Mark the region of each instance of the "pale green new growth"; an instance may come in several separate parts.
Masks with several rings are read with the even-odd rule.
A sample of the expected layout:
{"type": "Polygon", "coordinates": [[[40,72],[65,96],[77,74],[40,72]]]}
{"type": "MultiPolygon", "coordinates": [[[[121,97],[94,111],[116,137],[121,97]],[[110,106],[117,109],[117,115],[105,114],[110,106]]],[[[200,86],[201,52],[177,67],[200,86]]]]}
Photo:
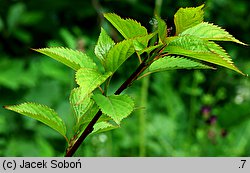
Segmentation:
{"type": "MultiPolygon", "coordinates": [[[[110,72],[106,72],[108,73],[102,74],[94,69],[84,68],[80,68],[76,73],[76,81],[77,83],[80,87],[73,89],[70,96],[70,103],[76,116],[76,119],[75,130],[78,131],[84,130],[87,125],[98,111],[99,110],[97,106],[93,100],[91,99],[92,93],[95,89],[107,80],[107,78],[111,76],[113,74],[110,72]]],[[[106,119],[108,118],[104,117],[99,120],[101,121],[108,120],[106,119]]]]}
{"type": "Polygon", "coordinates": [[[137,55],[140,55],[145,52],[149,54],[151,52],[157,47],[160,47],[158,46],[162,43],[160,43],[153,48],[153,46],[149,46],[148,48],[148,44],[149,40],[157,34],[157,32],[155,32],[151,33],[151,34],[140,37],[138,37],[134,39],[133,40],[133,44],[135,52],[136,50],[137,55]]]}
{"type": "MultiPolygon", "coordinates": [[[[84,130],[88,124],[93,118],[99,110],[99,107],[94,103],[90,108],[86,110],[85,114],[80,117],[79,121],[75,124],[74,129],[75,131],[82,132],[82,130],[84,130]]],[[[99,120],[100,122],[104,120],[102,119],[106,120],[106,117],[101,117],[99,120]]]]}
{"type": "Polygon", "coordinates": [[[96,65],[91,58],[90,58],[85,54],[79,51],[66,48],[62,47],[51,47],[51,48],[33,49],[34,50],[41,53],[46,55],[62,63],[76,71],[82,67],[86,68],[90,68],[97,69],[97,67],[96,65]]]}
{"type": "Polygon", "coordinates": [[[127,95],[114,95],[108,96],[106,97],[100,94],[97,94],[93,96],[93,100],[94,99],[101,110],[103,114],[105,114],[112,118],[117,124],[120,124],[121,120],[125,118],[130,115],[134,108],[134,102],[131,97],[130,97],[127,95]]]}
{"type": "Polygon", "coordinates": [[[99,73],[97,70],[85,68],[82,68],[77,71],[76,76],[76,81],[80,87],[79,89],[76,89],[72,91],[71,98],[71,103],[73,108],[75,112],[78,117],[77,118],[76,129],[77,129],[82,125],[88,123],[98,111],[98,108],[90,98],[92,94],[93,91],[99,86],[107,80],[107,78],[111,76],[112,75],[111,71],[104,74],[99,73]]]}
{"type": "MultiPolygon", "coordinates": [[[[88,122],[89,123],[93,117],[98,111],[99,110],[97,105],[95,103],[91,98],[93,94],[91,93],[86,96],[87,93],[86,90],[81,87],[79,87],[73,89],[70,96],[70,103],[72,108],[75,115],[76,121],[75,127],[74,127],[76,131],[78,131],[80,127],[84,129],[88,122]]],[[[99,120],[102,121],[106,121],[107,119],[107,118],[103,116],[103,118],[99,120]]]]}
{"type": "Polygon", "coordinates": [[[102,63],[103,65],[105,60],[105,59],[107,55],[107,54],[111,48],[115,45],[115,43],[109,36],[103,28],[101,28],[101,32],[99,37],[98,40],[97,45],[95,47],[95,53],[98,58],[99,58],[102,63]]]}
{"type": "Polygon", "coordinates": [[[105,67],[106,71],[110,71],[114,73],[127,59],[128,58],[134,53],[133,40],[125,40],[121,42],[120,42],[110,49],[110,50],[107,55],[107,57],[105,60],[105,67]]]}
{"type": "Polygon", "coordinates": [[[85,68],[80,68],[76,73],[76,81],[78,85],[82,88],[84,92],[82,93],[85,97],[89,95],[92,92],[99,86],[104,82],[108,79],[107,78],[111,76],[113,74],[110,72],[108,72],[104,74],[102,74],[96,70],[95,69],[85,68]]]}
{"type": "Polygon", "coordinates": [[[221,41],[230,41],[245,45],[247,45],[246,44],[240,41],[235,38],[230,34],[226,31],[220,27],[207,22],[203,22],[201,23],[196,25],[196,26],[189,28],[181,33],[179,34],[182,35],[193,35],[198,37],[201,38],[208,40],[221,41]]]}
{"type": "Polygon", "coordinates": [[[87,94],[86,89],[81,88],[83,87],[77,87],[79,88],[75,88],[71,91],[70,98],[70,103],[74,112],[74,114],[76,118],[77,123],[79,123],[80,119],[86,114],[89,109],[91,109],[94,103],[94,102],[91,98],[92,94],[87,94]]]}
{"type": "Polygon", "coordinates": [[[139,52],[146,48],[147,48],[149,40],[157,34],[157,32],[156,32],[143,36],[134,38],[133,41],[133,43],[135,51],[138,51],[139,52]]]}
{"type": "Polygon", "coordinates": [[[158,43],[158,44],[153,46],[149,46],[139,51],[139,54],[141,54],[145,52],[148,54],[153,51],[157,49],[158,48],[162,47],[164,45],[162,43],[158,43]]]}
{"type": "Polygon", "coordinates": [[[119,127],[119,126],[111,124],[112,123],[104,122],[98,122],[94,125],[94,129],[92,133],[92,134],[97,133],[99,133],[107,131],[112,130],[119,127]]]}
{"type": "Polygon", "coordinates": [[[120,32],[125,39],[128,39],[141,36],[147,35],[147,29],[144,27],[138,22],[132,19],[123,19],[119,16],[113,13],[108,13],[104,14],[104,16],[116,29],[120,32]]]}
{"type": "Polygon", "coordinates": [[[204,12],[202,9],[204,6],[204,4],[198,7],[195,7],[181,8],[175,13],[174,17],[174,21],[176,28],[176,35],[178,35],[187,29],[192,27],[202,22],[203,22],[204,16],[204,12]]]}
{"type": "Polygon", "coordinates": [[[62,120],[54,110],[44,105],[39,104],[35,103],[31,103],[27,102],[29,103],[25,103],[17,105],[9,106],[5,106],[5,108],[21,114],[32,118],[37,120],[47,125],[57,131],[65,137],[65,139],[67,139],[66,134],[66,127],[63,121],[62,120]]]}
{"type": "Polygon", "coordinates": [[[182,57],[176,56],[178,57],[172,56],[168,56],[164,57],[155,61],[151,64],[147,70],[147,72],[154,73],[152,72],[157,72],[169,70],[182,69],[213,69],[213,68],[209,66],[196,61],[192,60],[182,57]]]}

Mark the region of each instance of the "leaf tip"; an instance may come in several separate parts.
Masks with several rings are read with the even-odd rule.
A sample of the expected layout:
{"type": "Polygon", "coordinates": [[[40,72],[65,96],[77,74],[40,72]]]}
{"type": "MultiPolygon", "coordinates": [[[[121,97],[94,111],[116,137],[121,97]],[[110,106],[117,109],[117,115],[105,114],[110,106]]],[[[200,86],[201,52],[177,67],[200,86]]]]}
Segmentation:
{"type": "Polygon", "coordinates": [[[40,49],[34,48],[29,48],[33,51],[37,51],[36,52],[40,49]]]}
{"type": "Polygon", "coordinates": [[[248,74],[243,73],[242,71],[237,68],[237,70],[234,70],[237,72],[242,75],[246,77],[248,77],[248,74]]]}
{"type": "Polygon", "coordinates": [[[14,105],[4,105],[2,107],[5,109],[13,111],[12,110],[13,106],[16,106],[14,105]]]}
{"type": "Polygon", "coordinates": [[[203,5],[201,5],[197,7],[201,9],[205,7],[205,4],[201,4],[203,5]]]}
{"type": "Polygon", "coordinates": [[[113,15],[114,17],[114,15],[119,17],[121,17],[116,14],[117,13],[108,12],[107,13],[103,13],[104,18],[108,19],[107,18],[107,17],[113,15]]]}
{"type": "Polygon", "coordinates": [[[241,44],[245,46],[249,46],[250,45],[240,41],[240,45],[241,44]]]}
{"type": "Polygon", "coordinates": [[[249,75],[242,72],[239,74],[241,74],[246,77],[249,77],[249,75]]]}
{"type": "Polygon", "coordinates": [[[4,109],[8,109],[8,107],[9,106],[6,105],[2,106],[4,109]]]}

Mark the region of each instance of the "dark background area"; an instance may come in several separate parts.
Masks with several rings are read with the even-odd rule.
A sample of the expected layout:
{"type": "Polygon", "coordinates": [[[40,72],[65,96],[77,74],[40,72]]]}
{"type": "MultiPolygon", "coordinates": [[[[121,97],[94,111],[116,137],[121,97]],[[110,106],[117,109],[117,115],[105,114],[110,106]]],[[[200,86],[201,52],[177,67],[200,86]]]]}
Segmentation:
{"type": "MultiPolygon", "coordinates": [[[[137,81],[133,86],[126,91],[136,100],[136,109],[131,116],[122,122],[121,128],[105,133],[89,136],[78,151],[76,156],[250,156],[250,79],[220,67],[216,71],[210,70],[201,71],[197,70],[182,70],[165,72],[154,74],[146,79],[137,81]]],[[[113,12],[123,17],[135,19],[150,30],[151,26],[149,22],[154,15],[155,3],[162,0],[93,0],[89,1],[67,0],[0,0],[0,105],[18,104],[27,101],[45,104],[55,109],[66,122],[68,128],[73,124],[73,118],[68,99],[71,90],[75,85],[73,71],[57,62],[47,57],[32,51],[31,48],[40,48],[52,46],[62,46],[81,50],[91,56],[102,26],[116,41],[122,38],[101,15],[105,12],[113,12]]],[[[62,137],[54,131],[37,121],[0,108],[0,156],[62,156],[64,152],[66,143],[62,137]]],[[[205,3],[205,21],[211,22],[224,28],[238,39],[246,43],[250,43],[250,7],[249,0],[209,0],[205,1],[197,0],[183,0],[177,1],[163,0],[161,6],[161,16],[167,23],[168,27],[174,27],[173,20],[174,13],[181,7],[197,6],[205,3]]],[[[246,74],[250,74],[249,48],[233,43],[222,43],[221,45],[225,48],[237,66],[246,74]]],[[[135,66],[132,57],[115,75],[111,88],[116,89],[120,83],[126,79],[135,66]]]]}

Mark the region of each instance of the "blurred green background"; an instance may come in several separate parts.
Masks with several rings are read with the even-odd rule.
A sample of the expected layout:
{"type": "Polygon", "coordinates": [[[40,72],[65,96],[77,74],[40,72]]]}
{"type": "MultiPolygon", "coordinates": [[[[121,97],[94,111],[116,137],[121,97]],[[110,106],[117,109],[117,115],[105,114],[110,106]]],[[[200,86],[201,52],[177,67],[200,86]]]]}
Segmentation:
{"type": "MultiPolygon", "coordinates": [[[[161,12],[161,17],[166,20],[169,27],[173,25],[173,15],[180,7],[197,6],[205,3],[205,20],[216,24],[224,28],[238,39],[246,43],[250,43],[250,7],[249,0],[177,0],[89,0],[0,0],[0,106],[25,102],[26,101],[41,103],[53,107],[66,122],[69,128],[74,122],[68,99],[71,90],[75,85],[73,71],[50,58],[34,52],[29,48],[39,48],[51,46],[64,46],[84,51],[91,56],[100,31],[100,26],[104,27],[114,40],[121,40],[120,36],[102,16],[102,12],[114,12],[123,17],[129,17],[139,21],[151,31],[149,22],[152,18],[155,11],[161,12]],[[157,2],[161,8],[156,7],[157,2]]],[[[77,152],[75,156],[250,156],[250,79],[230,70],[219,68],[215,71],[181,70],[158,73],[137,82],[126,91],[135,99],[137,108],[131,116],[123,121],[120,128],[109,132],[89,136],[77,152]]],[[[50,128],[37,121],[0,108],[0,156],[63,156],[66,144],[63,138],[50,128]]],[[[234,62],[244,73],[250,74],[249,48],[231,43],[223,43],[222,45],[232,57],[234,62]]],[[[130,74],[136,65],[132,58],[118,72],[115,76],[111,87],[114,91],[130,74]]]]}

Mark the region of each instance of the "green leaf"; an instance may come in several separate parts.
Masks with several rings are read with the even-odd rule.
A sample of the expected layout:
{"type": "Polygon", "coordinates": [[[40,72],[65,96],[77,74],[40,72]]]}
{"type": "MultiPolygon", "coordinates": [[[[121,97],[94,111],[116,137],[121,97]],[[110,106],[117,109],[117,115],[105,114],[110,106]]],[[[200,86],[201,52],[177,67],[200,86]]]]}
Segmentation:
{"type": "Polygon", "coordinates": [[[96,65],[91,58],[90,58],[85,54],[79,51],[61,47],[54,47],[50,48],[34,49],[32,50],[34,50],[41,53],[46,55],[62,63],[76,71],[82,67],[86,68],[90,68],[97,69],[97,67],[96,65]]]}
{"type": "Polygon", "coordinates": [[[230,57],[222,47],[215,43],[211,41],[209,42],[208,43],[208,49],[213,53],[218,55],[223,58],[223,59],[229,63],[233,64],[231,63],[233,63],[231,58],[230,57]]]}
{"type": "Polygon", "coordinates": [[[113,13],[107,13],[103,15],[116,29],[120,32],[125,39],[128,39],[141,36],[147,35],[147,29],[144,27],[138,22],[134,20],[130,19],[123,19],[119,16],[113,13]]]}
{"type": "Polygon", "coordinates": [[[209,42],[209,41],[201,39],[197,37],[189,35],[183,35],[185,36],[181,36],[169,37],[168,40],[168,44],[165,48],[163,52],[166,52],[167,50],[171,51],[170,48],[171,47],[180,47],[184,49],[196,52],[199,52],[204,53],[209,52],[209,50],[207,45],[209,42]]]}
{"type": "Polygon", "coordinates": [[[176,13],[174,16],[174,21],[176,28],[176,35],[178,35],[187,29],[192,27],[202,22],[203,22],[204,15],[204,11],[202,9],[204,6],[204,4],[198,7],[180,8],[176,13]]]}
{"type": "Polygon", "coordinates": [[[182,57],[178,56],[177,57],[173,56],[167,56],[162,58],[161,58],[155,61],[151,64],[147,70],[147,72],[154,73],[152,72],[157,72],[169,70],[180,69],[214,69],[211,67],[196,61],[182,57]]]}
{"type": "Polygon", "coordinates": [[[230,34],[226,31],[218,26],[205,22],[203,22],[199,24],[184,31],[179,35],[191,35],[208,40],[221,41],[230,41],[245,45],[247,45],[246,44],[240,41],[235,38],[230,34]]]}
{"type": "Polygon", "coordinates": [[[165,43],[165,42],[167,35],[167,26],[165,21],[158,16],[156,14],[155,18],[156,16],[157,23],[157,27],[159,39],[159,42],[164,43],[165,43]]]}
{"type": "MultiPolygon", "coordinates": [[[[76,120],[75,131],[81,131],[82,129],[84,130],[85,125],[87,125],[89,123],[99,110],[98,106],[95,103],[91,97],[92,97],[92,93],[87,95],[86,90],[85,91],[82,87],[78,87],[73,89],[70,96],[70,103],[73,109],[73,111],[76,117],[76,120]]],[[[106,116],[102,115],[99,121],[106,121],[111,119],[106,116]]]]}
{"type": "Polygon", "coordinates": [[[218,56],[223,59],[224,62],[227,62],[227,66],[223,66],[229,68],[236,71],[237,72],[243,74],[241,75],[246,75],[238,69],[233,63],[232,59],[231,58],[222,47],[221,47],[217,44],[211,41],[208,42],[208,47],[210,51],[218,56]]]}
{"type": "Polygon", "coordinates": [[[92,133],[92,134],[94,133],[96,133],[94,134],[99,133],[115,129],[119,127],[119,126],[111,124],[112,123],[104,122],[98,122],[94,125],[94,129],[92,133]]]}
{"type": "Polygon", "coordinates": [[[101,110],[102,112],[110,117],[118,124],[120,124],[121,120],[125,118],[130,115],[133,110],[134,106],[134,102],[133,102],[132,98],[127,95],[114,95],[108,96],[106,97],[100,94],[97,94],[93,95],[93,99],[94,99],[101,110]]]}
{"type": "Polygon", "coordinates": [[[35,103],[24,103],[22,104],[10,106],[5,106],[5,108],[21,114],[35,119],[47,125],[57,131],[65,137],[66,140],[66,127],[63,121],[62,120],[54,110],[44,105],[39,104],[35,103]]]}
{"type": "Polygon", "coordinates": [[[84,96],[86,96],[90,94],[92,92],[99,86],[104,82],[105,82],[107,78],[111,76],[112,74],[111,72],[107,72],[104,74],[99,73],[97,70],[89,68],[80,68],[76,73],[76,81],[79,86],[84,90],[84,96]]]}
{"type": "Polygon", "coordinates": [[[148,44],[149,40],[157,34],[157,32],[153,32],[153,33],[143,36],[134,38],[133,41],[133,45],[136,52],[140,52],[138,53],[141,54],[140,51],[141,51],[147,48],[148,46],[148,44]]]}
{"type": "Polygon", "coordinates": [[[146,48],[146,46],[139,41],[137,40],[133,40],[133,45],[136,52],[139,52],[146,48]]]}
{"type": "MultiPolygon", "coordinates": [[[[85,113],[85,114],[80,117],[79,121],[75,124],[74,129],[74,130],[78,135],[82,133],[80,132],[83,132],[87,126],[91,121],[97,113],[99,110],[99,108],[95,102],[85,113]]],[[[107,128],[106,130],[103,126],[102,129],[99,124],[97,128],[95,131],[95,133],[100,133],[98,132],[106,131],[110,129],[110,130],[116,128],[116,125],[113,125],[105,128],[107,128]]],[[[100,118],[98,120],[96,124],[98,124],[102,122],[107,122],[108,124],[108,121],[112,120],[111,118],[106,115],[102,114],[100,118]]]]}
{"type": "Polygon", "coordinates": [[[98,40],[97,45],[95,47],[95,53],[96,55],[102,63],[103,65],[105,60],[105,59],[107,55],[107,54],[111,48],[115,45],[115,43],[109,36],[103,28],[101,28],[101,32],[99,37],[98,40]]]}
{"type": "Polygon", "coordinates": [[[76,117],[77,123],[79,123],[79,122],[83,115],[84,117],[85,115],[89,109],[91,109],[94,103],[94,102],[91,98],[92,94],[89,94],[86,90],[81,87],[78,87],[73,89],[70,95],[70,103],[73,109],[74,113],[76,117]]]}
{"type": "Polygon", "coordinates": [[[197,37],[189,35],[185,35],[185,36],[176,37],[176,38],[171,40],[171,41],[166,47],[163,52],[163,53],[167,53],[166,52],[170,55],[180,55],[189,57],[197,59],[222,66],[233,70],[239,73],[244,74],[236,67],[235,67],[230,58],[224,51],[223,49],[216,44],[203,39],[201,39],[197,37]]]}
{"type": "Polygon", "coordinates": [[[105,61],[105,67],[106,71],[110,71],[114,73],[126,60],[128,58],[134,53],[133,40],[125,40],[121,42],[120,42],[110,49],[110,50],[107,55],[107,57],[105,61]]]}
{"type": "Polygon", "coordinates": [[[139,54],[141,54],[145,52],[148,54],[155,50],[156,49],[161,47],[164,45],[162,43],[158,43],[158,44],[153,46],[149,46],[139,51],[139,54]]]}
{"type": "MultiPolygon", "coordinates": [[[[139,43],[143,49],[147,47],[148,45],[149,40],[154,36],[156,35],[156,32],[153,33],[139,37],[137,37],[133,39],[133,43],[136,43],[137,41],[137,45],[139,43]]],[[[137,48],[136,50],[138,50],[137,48]]]]}
{"type": "MultiPolygon", "coordinates": [[[[92,98],[91,100],[92,94],[93,93],[88,94],[84,88],[80,87],[73,89],[70,96],[70,103],[72,107],[76,119],[76,123],[74,127],[74,131],[78,134],[79,134],[85,129],[88,124],[93,118],[99,110],[98,106],[96,104],[92,98]]],[[[110,120],[110,118],[105,115],[102,115],[100,119],[99,118],[98,123],[101,122],[110,120]]],[[[101,130],[100,128],[98,131],[101,130]]]]}
{"type": "MultiPolygon", "coordinates": [[[[85,114],[80,117],[79,121],[76,125],[76,127],[79,127],[83,125],[87,125],[93,118],[99,110],[99,109],[96,103],[94,101],[92,106],[91,104],[91,106],[85,113],[85,114]]],[[[97,121],[103,121],[102,117],[97,121]]],[[[105,118],[104,120],[106,120],[105,118]]]]}

